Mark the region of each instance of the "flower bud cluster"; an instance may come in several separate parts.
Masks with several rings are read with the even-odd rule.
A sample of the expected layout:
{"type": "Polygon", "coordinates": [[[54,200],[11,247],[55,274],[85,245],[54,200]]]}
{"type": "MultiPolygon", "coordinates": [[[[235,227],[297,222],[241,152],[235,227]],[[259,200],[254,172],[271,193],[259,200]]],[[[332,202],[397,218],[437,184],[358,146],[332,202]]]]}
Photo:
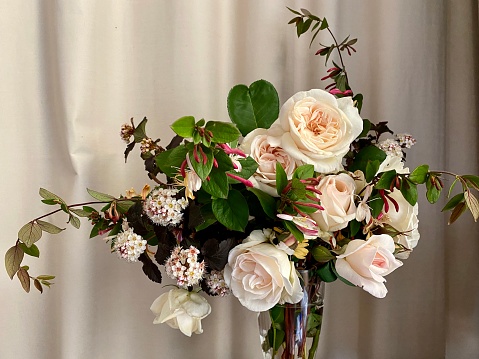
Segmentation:
{"type": "Polygon", "coordinates": [[[396,141],[392,139],[387,139],[378,143],[377,146],[379,148],[383,151],[388,155],[402,158],[403,156],[402,148],[400,144],[396,141]]]}
{"type": "Polygon", "coordinates": [[[205,261],[198,262],[198,255],[200,252],[195,246],[191,246],[187,249],[183,249],[177,245],[165,263],[166,272],[169,277],[177,280],[177,286],[185,288],[198,284],[203,277],[205,266],[205,261]]]}
{"type": "Polygon", "coordinates": [[[120,136],[124,142],[129,143],[130,141],[130,137],[134,134],[134,130],[133,126],[125,123],[121,127],[120,136]]]}
{"type": "Polygon", "coordinates": [[[155,149],[157,147],[151,138],[143,138],[141,141],[140,146],[140,150],[142,154],[147,153],[155,149]]]}
{"type": "Polygon", "coordinates": [[[401,133],[403,134],[396,134],[396,139],[399,144],[402,148],[406,148],[408,149],[412,147],[416,142],[416,138],[415,140],[411,135],[406,133],[401,133]]]}
{"type": "Polygon", "coordinates": [[[116,237],[115,243],[113,247],[119,257],[128,261],[129,262],[137,262],[140,255],[145,251],[147,242],[139,235],[133,232],[133,228],[129,228],[119,233],[116,237]]]}
{"type": "Polygon", "coordinates": [[[183,217],[183,211],[188,205],[187,199],[183,197],[178,199],[176,197],[178,190],[174,189],[157,187],[151,192],[145,200],[143,206],[143,210],[153,223],[164,226],[171,225],[176,225],[180,223],[183,217]]]}
{"type": "Polygon", "coordinates": [[[227,285],[224,279],[223,272],[214,270],[210,273],[205,275],[206,284],[211,294],[216,295],[223,297],[230,294],[231,292],[230,288],[227,285]]]}

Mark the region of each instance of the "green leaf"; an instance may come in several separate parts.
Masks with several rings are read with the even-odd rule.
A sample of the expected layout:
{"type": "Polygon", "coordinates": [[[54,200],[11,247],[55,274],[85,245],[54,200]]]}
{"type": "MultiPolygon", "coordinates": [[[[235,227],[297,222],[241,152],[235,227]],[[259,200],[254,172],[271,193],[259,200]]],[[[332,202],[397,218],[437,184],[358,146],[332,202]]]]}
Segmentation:
{"type": "MultiPolygon", "coordinates": [[[[135,205],[136,202],[135,201],[127,200],[120,200],[116,201],[116,207],[121,214],[126,214],[131,207],[135,205]]],[[[87,215],[88,217],[88,214],[87,215]]]]}
{"type": "Polygon", "coordinates": [[[322,30],[326,29],[329,26],[327,21],[326,18],[323,18],[320,28],[322,30]]]}
{"type": "Polygon", "coordinates": [[[371,128],[371,122],[367,119],[363,119],[363,129],[361,133],[358,137],[359,138],[366,137],[371,128]]]}
{"type": "Polygon", "coordinates": [[[244,85],[238,85],[232,88],[229,93],[227,102],[228,112],[232,122],[236,124],[243,136],[245,136],[250,132],[257,128],[269,128],[274,121],[278,118],[279,110],[279,98],[276,90],[272,84],[264,80],[260,80],[251,84],[249,88],[244,85]]]}
{"type": "Polygon", "coordinates": [[[334,281],[338,278],[337,277],[332,268],[334,266],[333,261],[329,261],[324,265],[320,267],[317,271],[318,276],[325,282],[329,283],[334,281]]]}
{"type": "Polygon", "coordinates": [[[48,222],[40,220],[37,220],[38,225],[39,225],[42,230],[51,234],[57,234],[64,230],[65,230],[65,228],[61,228],[48,222]]]}
{"type": "Polygon", "coordinates": [[[41,275],[37,277],[37,279],[42,280],[51,280],[55,279],[55,276],[51,275],[41,275]]]}
{"type": "Polygon", "coordinates": [[[320,263],[324,263],[329,261],[335,258],[335,257],[326,247],[322,246],[316,246],[310,251],[313,257],[316,261],[320,263]]]}
{"type": "Polygon", "coordinates": [[[378,160],[374,160],[372,161],[367,161],[366,166],[365,173],[365,178],[367,182],[371,182],[372,180],[375,176],[379,169],[380,165],[380,161],[378,160]]]}
{"type": "Polygon", "coordinates": [[[359,222],[355,219],[354,219],[350,221],[348,225],[350,230],[350,237],[354,237],[358,232],[360,230],[361,226],[360,222],[359,222]]]}
{"type": "Polygon", "coordinates": [[[86,209],[70,209],[70,213],[71,212],[80,217],[87,217],[91,214],[91,210],[90,212],[85,210],[86,209]]]}
{"type": "Polygon", "coordinates": [[[145,127],[147,122],[147,118],[145,116],[144,118],[136,128],[135,127],[134,134],[134,141],[135,143],[139,143],[145,138],[147,138],[145,127]]]}
{"type": "Polygon", "coordinates": [[[302,165],[297,168],[294,172],[293,174],[293,178],[295,178],[302,179],[302,180],[314,177],[314,166],[309,164],[305,164],[307,165],[302,165]]]}
{"type": "Polygon", "coordinates": [[[205,130],[207,131],[211,131],[213,135],[212,141],[216,143],[229,143],[234,141],[238,139],[241,135],[240,131],[238,130],[236,126],[230,123],[215,121],[210,121],[206,123],[205,130]]]}
{"type": "Polygon", "coordinates": [[[451,210],[456,207],[459,203],[464,201],[464,193],[462,192],[456,195],[449,200],[442,210],[442,211],[446,211],[451,210]]]}
{"type": "Polygon", "coordinates": [[[18,234],[18,238],[29,247],[34,243],[40,239],[42,235],[42,231],[41,228],[38,223],[32,221],[26,224],[19,230],[18,234]]]}
{"type": "Polygon", "coordinates": [[[474,188],[479,191],[479,176],[471,175],[463,175],[462,178],[465,179],[468,184],[474,188]]]}
{"type": "Polygon", "coordinates": [[[95,191],[87,188],[87,192],[91,195],[90,196],[102,202],[110,202],[116,198],[113,196],[95,191]]]}
{"type": "Polygon", "coordinates": [[[368,161],[373,161],[377,160],[382,163],[386,157],[386,153],[381,150],[375,146],[367,146],[360,151],[355,157],[354,160],[349,169],[350,173],[360,169],[364,173],[366,173],[366,169],[368,161]]]}
{"type": "Polygon", "coordinates": [[[377,218],[378,216],[381,212],[383,208],[384,204],[383,200],[381,198],[378,194],[374,194],[376,195],[370,197],[369,201],[367,202],[369,207],[371,208],[371,213],[372,217],[377,218]]]}
{"type": "Polygon", "coordinates": [[[248,222],[249,213],[248,208],[248,204],[246,200],[240,192],[236,190],[230,190],[227,199],[217,198],[212,200],[212,209],[213,213],[219,222],[229,229],[243,232],[248,222]]]}
{"type": "Polygon", "coordinates": [[[74,228],[79,229],[81,224],[81,223],[79,218],[73,215],[70,215],[69,220],[69,222],[74,228]]]}
{"type": "Polygon", "coordinates": [[[204,146],[205,145],[199,144],[201,145],[197,145],[197,154],[199,161],[199,163],[195,158],[193,149],[188,154],[191,164],[194,170],[204,182],[210,173],[213,166],[213,157],[214,159],[213,153],[211,149],[204,146]],[[206,162],[203,162],[205,157],[201,154],[200,147],[206,157],[206,162]]]}
{"type": "Polygon", "coordinates": [[[284,169],[279,162],[276,162],[276,187],[277,193],[280,197],[281,196],[283,189],[287,186],[288,182],[286,173],[284,169]]]}
{"type": "Polygon", "coordinates": [[[374,186],[377,189],[390,189],[391,185],[392,182],[395,181],[397,174],[395,170],[389,170],[391,171],[383,172],[379,180],[374,186]]]}
{"type": "Polygon", "coordinates": [[[35,244],[32,244],[31,247],[27,247],[24,243],[19,243],[19,245],[25,254],[38,258],[40,254],[40,252],[38,248],[35,244]]]}
{"type": "MultiPolygon", "coordinates": [[[[306,198],[306,185],[296,178],[291,179],[291,186],[290,197],[295,200],[301,200],[306,198]]],[[[314,212],[318,210],[316,209],[315,208],[314,212]]]]}
{"type": "Polygon", "coordinates": [[[10,278],[11,280],[15,274],[20,269],[20,265],[23,259],[24,255],[24,253],[21,247],[16,245],[12,247],[6,252],[5,257],[5,264],[6,270],[10,278]]]}
{"type": "Polygon", "coordinates": [[[284,220],[283,222],[285,226],[285,227],[295,238],[298,242],[303,242],[304,240],[304,236],[303,232],[298,229],[294,223],[290,221],[284,220]]]}
{"type": "Polygon", "coordinates": [[[259,201],[266,215],[271,218],[274,219],[276,218],[276,200],[270,195],[258,189],[254,188],[248,188],[249,191],[255,194],[259,201]]]}
{"type": "Polygon", "coordinates": [[[277,305],[275,306],[269,310],[270,317],[272,322],[275,323],[281,324],[284,323],[284,306],[277,305]]]}
{"type": "MultiPolygon", "coordinates": [[[[40,188],[39,191],[39,195],[46,200],[52,200],[56,203],[60,202],[61,203],[65,203],[64,200],[55,194],[43,188],[40,188]]],[[[41,201],[47,204],[49,204],[52,202],[47,203],[43,201],[41,201]]]]}
{"type": "Polygon", "coordinates": [[[160,153],[154,158],[158,167],[161,171],[169,177],[175,177],[178,173],[182,163],[186,158],[188,151],[185,146],[178,146],[174,148],[160,153]]]}
{"type": "Polygon", "coordinates": [[[409,180],[409,179],[406,178],[401,181],[401,185],[400,189],[401,193],[408,203],[412,206],[413,206],[417,203],[418,195],[417,189],[417,185],[409,180]]]}
{"type": "Polygon", "coordinates": [[[275,352],[280,348],[284,341],[285,336],[285,332],[283,330],[274,328],[270,328],[267,334],[268,338],[268,342],[275,352]]]}
{"type": "Polygon", "coordinates": [[[427,165],[420,165],[408,176],[409,180],[417,184],[422,184],[426,182],[427,176],[429,170],[429,166],[427,165]]]}
{"type": "Polygon", "coordinates": [[[427,191],[426,192],[426,197],[429,202],[433,204],[437,202],[440,196],[441,192],[441,190],[437,189],[435,185],[432,182],[432,178],[434,178],[434,176],[430,175],[427,180],[426,183],[426,187],[427,191]]]}
{"type": "Polygon", "coordinates": [[[184,138],[192,138],[195,127],[195,118],[192,116],[185,116],[177,120],[170,126],[173,131],[180,136],[184,138]]]}
{"type": "Polygon", "coordinates": [[[252,157],[248,156],[248,157],[239,160],[240,163],[242,168],[240,172],[231,172],[245,179],[249,179],[256,171],[258,167],[257,163],[252,157]]]}
{"type": "Polygon", "coordinates": [[[29,293],[31,284],[29,275],[26,269],[22,268],[20,268],[17,273],[17,277],[18,277],[21,284],[24,290],[28,293],[29,293]]]}
{"type": "Polygon", "coordinates": [[[229,189],[228,180],[226,173],[218,168],[212,168],[212,169],[209,175],[209,180],[202,181],[202,189],[209,193],[214,197],[219,198],[224,198],[224,199],[228,198],[229,189]]]}

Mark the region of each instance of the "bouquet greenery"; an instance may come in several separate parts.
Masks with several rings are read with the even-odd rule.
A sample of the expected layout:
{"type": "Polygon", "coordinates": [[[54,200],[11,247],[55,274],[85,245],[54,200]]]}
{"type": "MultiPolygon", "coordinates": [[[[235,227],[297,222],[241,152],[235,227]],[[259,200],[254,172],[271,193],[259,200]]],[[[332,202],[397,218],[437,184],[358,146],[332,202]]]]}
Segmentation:
{"type": "MultiPolygon", "coordinates": [[[[121,126],[121,138],[126,141],[125,160],[137,144],[150,182],[139,194],[132,189],[118,197],[87,189],[95,201],[69,205],[59,196],[42,188],[39,193],[43,203],[58,208],[30,221],[21,228],[16,243],[5,254],[6,270],[12,279],[16,274],[27,293],[32,283],[40,292],[51,285],[54,275],[31,276],[27,265],[21,265],[25,255],[39,257],[37,244],[43,233],[57,234],[65,229],[43,220],[47,216],[63,211],[73,227],[80,228],[80,217],[85,217],[92,225],[90,237],[105,236],[113,252],[128,262],[142,262],[142,270],[151,281],[162,283],[162,274],[158,266],[164,266],[166,275],[176,281],[176,286],[155,300],[151,308],[156,317],[153,323],[166,323],[188,335],[202,332],[201,320],[210,313],[211,307],[201,292],[214,296],[232,294],[251,311],[270,311],[274,322],[266,336],[266,349],[274,352],[283,346],[287,325],[280,304],[301,302],[304,295],[304,280],[298,271],[307,271],[310,279],[331,282],[338,279],[349,285],[358,286],[380,299],[387,294],[384,276],[401,266],[418,242],[418,185],[425,185],[428,202],[436,203],[443,189],[442,176],[449,175],[455,178],[446,194],[450,198],[442,211],[451,211],[450,224],[468,208],[476,221],[479,216],[479,202],[472,192],[479,189],[479,177],[432,170],[425,164],[410,171],[405,165],[405,151],[416,142],[410,134],[394,134],[386,122],[374,123],[360,117],[363,96],[352,91],[342,56],[355,52],[356,39],[347,38],[338,43],[325,18],[317,17],[306,10],[296,11],[290,9],[295,15],[290,23],[295,25],[298,37],[312,31],[311,45],[320,31],[330,32],[332,45],[322,45],[316,53],[331,64],[323,80],[329,81],[325,90],[315,89],[295,94],[280,107],[278,95],[272,84],[264,80],[233,87],[228,95],[227,106],[232,123],[183,117],[173,122],[171,128],[176,135],[166,147],[146,133],[147,119],[121,126]],[[461,188],[458,194],[451,194],[456,184],[461,188]],[[335,52],[337,61],[330,61],[335,52]]],[[[307,323],[307,334],[319,335],[320,318],[320,314],[307,323]]]]}

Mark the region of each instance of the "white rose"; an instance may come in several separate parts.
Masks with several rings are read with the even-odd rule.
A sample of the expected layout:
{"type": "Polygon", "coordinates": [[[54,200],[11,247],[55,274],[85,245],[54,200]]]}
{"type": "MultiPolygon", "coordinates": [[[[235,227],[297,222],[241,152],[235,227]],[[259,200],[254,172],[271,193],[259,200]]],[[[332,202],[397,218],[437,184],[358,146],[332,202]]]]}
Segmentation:
{"type": "Polygon", "coordinates": [[[355,219],[356,207],[354,201],[355,197],[356,183],[352,177],[345,173],[340,173],[342,174],[325,176],[316,187],[322,194],[318,196],[324,209],[311,214],[311,218],[316,221],[319,228],[323,231],[336,231],[345,228],[350,220],[355,219]]]}
{"type": "Polygon", "coordinates": [[[190,292],[184,289],[177,288],[163,294],[156,299],[151,306],[150,309],[156,316],[153,322],[154,324],[165,323],[171,327],[179,330],[184,334],[190,337],[192,333],[200,334],[203,332],[201,324],[201,320],[211,313],[211,307],[205,298],[194,292],[190,292]]]}
{"type": "MultiPolygon", "coordinates": [[[[411,206],[403,197],[399,190],[395,190],[388,195],[398,203],[399,209],[398,213],[392,205],[389,206],[389,211],[382,217],[381,222],[388,224],[395,228],[397,230],[404,233],[394,237],[395,242],[400,244],[411,250],[417,245],[420,238],[420,235],[418,229],[418,204],[411,206]]],[[[400,259],[405,259],[409,256],[410,252],[405,252],[397,254],[400,259]]]]}
{"type": "Polygon", "coordinates": [[[303,295],[298,276],[293,263],[285,252],[269,242],[264,242],[268,240],[269,231],[254,230],[243,243],[235,247],[230,251],[227,264],[224,271],[225,281],[242,305],[250,310],[259,312],[268,310],[279,303],[297,303],[302,299],[303,295]]]}
{"type": "MultiPolygon", "coordinates": [[[[250,155],[259,165],[256,172],[251,180],[256,187],[273,196],[278,196],[276,189],[276,163],[279,162],[285,171],[288,179],[291,179],[294,172],[297,167],[303,163],[291,157],[281,146],[281,138],[274,136],[274,129],[270,131],[262,128],[258,128],[248,134],[245,138],[241,146],[245,153],[250,155]]],[[[281,131],[276,134],[281,135],[281,131]]]]}
{"type": "MultiPolygon", "coordinates": [[[[314,89],[306,92],[298,92],[287,101],[281,108],[278,121],[284,132],[282,139],[282,146],[291,156],[306,163],[314,165],[316,172],[326,173],[340,170],[343,156],[349,151],[350,145],[362,131],[363,123],[357,109],[353,104],[351,97],[345,97],[338,99],[324,90],[314,89]]],[[[272,127],[277,127],[276,122],[272,127]]]]}
{"type": "Polygon", "coordinates": [[[378,171],[378,173],[386,172],[392,170],[396,170],[397,173],[401,174],[405,174],[409,173],[409,168],[405,168],[404,166],[404,162],[402,161],[402,157],[387,155],[385,160],[380,164],[378,171]]]}
{"type": "Polygon", "coordinates": [[[383,277],[402,265],[402,262],[396,259],[393,254],[395,247],[394,241],[391,236],[384,234],[380,235],[373,235],[367,241],[361,240],[353,240],[348,243],[346,247],[345,253],[337,257],[335,268],[339,275],[354,284],[361,287],[372,295],[378,298],[384,298],[387,293],[387,289],[384,283],[386,281],[383,277]]]}

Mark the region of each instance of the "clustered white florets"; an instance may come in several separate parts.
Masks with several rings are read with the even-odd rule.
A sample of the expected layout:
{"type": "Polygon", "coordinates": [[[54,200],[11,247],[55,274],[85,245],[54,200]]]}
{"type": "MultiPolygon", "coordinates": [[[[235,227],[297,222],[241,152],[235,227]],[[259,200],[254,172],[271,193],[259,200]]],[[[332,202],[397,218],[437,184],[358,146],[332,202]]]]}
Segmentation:
{"type": "Polygon", "coordinates": [[[121,126],[120,136],[124,142],[129,143],[130,139],[134,132],[134,127],[126,123],[121,126]]]}
{"type": "Polygon", "coordinates": [[[125,230],[119,233],[116,237],[114,249],[119,257],[128,261],[129,262],[137,262],[140,255],[145,251],[146,247],[147,241],[143,239],[139,234],[134,233],[132,228],[123,229],[125,230]]]}
{"type": "Polygon", "coordinates": [[[187,199],[183,197],[178,199],[176,197],[178,190],[174,189],[167,189],[159,187],[150,192],[150,193],[144,202],[143,207],[144,211],[153,223],[164,226],[171,225],[176,225],[180,223],[183,217],[183,211],[188,205],[187,199]]]}
{"type": "Polygon", "coordinates": [[[383,151],[388,155],[394,156],[402,158],[403,156],[402,148],[400,144],[396,141],[392,139],[387,139],[382,141],[376,146],[379,148],[383,151]]]}
{"type": "Polygon", "coordinates": [[[224,279],[223,272],[214,270],[210,272],[212,273],[206,274],[206,284],[210,291],[213,295],[218,295],[222,297],[223,297],[230,294],[231,292],[230,288],[227,285],[224,279]]]}
{"type": "Polygon", "coordinates": [[[141,141],[140,146],[140,150],[142,154],[149,152],[154,149],[155,145],[152,139],[150,138],[143,138],[141,141]]]}
{"type": "Polygon", "coordinates": [[[415,140],[411,135],[406,133],[401,133],[403,134],[398,134],[396,135],[396,139],[401,147],[410,149],[416,142],[416,138],[415,140]]]}
{"type": "Polygon", "coordinates": [[[200,252],[195,246],[191,246],[187,249],[182,249],[178,246],[172,251],[171,255],[167,260],[165,264],[166,272],[169,277],[177,280],[177,284],[179,287],[186,288],[198,284],[203,277],[205,266],[204,261],[198,262],[198,255],[200,252]]]}

